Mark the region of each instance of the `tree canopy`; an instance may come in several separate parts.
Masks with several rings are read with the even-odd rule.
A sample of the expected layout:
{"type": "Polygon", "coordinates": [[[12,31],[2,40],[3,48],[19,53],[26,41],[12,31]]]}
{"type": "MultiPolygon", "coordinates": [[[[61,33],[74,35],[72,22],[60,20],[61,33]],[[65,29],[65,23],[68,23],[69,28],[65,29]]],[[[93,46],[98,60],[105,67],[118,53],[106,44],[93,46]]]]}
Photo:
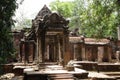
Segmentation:
{"type": "Polygon", "coordinates": [[[58,0],[55,1],[50,4],[51,10],[53,10],[54,12],[54,10],[58,12],[62,15],[64,15],[64,17],[67,17],[65,18],[72,16],[72,10],[73,6],[72,2],[66,1],[68,2],[61,2],[58,0]]]}
{"type": "Polygon", "coordinates": [[[87,37],[104,38],[111,37],[115,39],[117,38],[117,28],[115,27],[118,27],[120,22],[120,13],[119,15],[120,9],[120,1],[118,0],[75,0],[71,2],[60,2],[59,0],[55,0],[57,1],[52,2],[50,6],[53,9],[51,10],[55,10],[57,11],[63,15],[65,17],[68,17],[70,18],[71,22],[69,26],[70,26],[70,30],[71,29],[79,28],[80,30],[79,29],[80,34],[85,35],[87,37]],[[67,6],[67,10],[65,5],[62,4],[66,4],[70,6],[67,6]],[[51,5],[54,3],[56,5],[51,5]],[[69,16],[67,13],[67,16],[66,15],[67,12],[68,14],[69,12],[69,16]]]}
{"type": "Polygon", "coordinates": [[[13,54],[13,49],[14,51],[13,46],[12,39],[11,28],[14,24],[14,19],[13,21],[12,17],[14,14],[14,12],[17,7],[17,5],[16,0],[0,0],[0,63],[3,64],[1,63],[6,63],[9,57],[13,54]]]}

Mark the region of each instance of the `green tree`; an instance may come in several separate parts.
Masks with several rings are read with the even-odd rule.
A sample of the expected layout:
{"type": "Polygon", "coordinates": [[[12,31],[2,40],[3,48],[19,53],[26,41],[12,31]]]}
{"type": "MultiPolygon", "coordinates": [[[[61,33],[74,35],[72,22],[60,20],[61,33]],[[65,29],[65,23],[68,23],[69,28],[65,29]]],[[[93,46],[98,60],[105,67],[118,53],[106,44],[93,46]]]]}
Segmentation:
{"type": "Polygon", "coordinates": [[[98,38],[111,37],[109,36],[116,38],[117,36],[117,32],[116,28],[117,30],[116,25],[117,27],[116,21],[117,15],[115,14],[116,12],[115,0],[89,0],[87,4],[88,4],[88,6],[84,14],[83,15],[82,22],[83,20],[82,25],[83,33],[88,37],[94,37],[98,38]]]}
{"type": "MultiPolygon", "coordinates": [[[[117,38],[117,28],[116,28],[119,24],[120,19],[119,15],[120,17],[119,11],[120,13],[120,6],[119,8],[120,2],[119,0],[75,0],[71,3],[72,5],[72,9],[71,7],[67,7],[73,12],[70,12],[70,15],[66,16],[69,17],[71,20],[70,27],[71,29],[78,28],[80,29],[80,33],[85,35],[87,37],[104,38],[109,37],[117,38]]],[[[65,5],[57,4],[61,2],[58,0],[55,2],[54,3],[57,7],[53,8],[59,12],[61,11],[63,12],[62,15],[65,15],[65,11],[62,10],[66,10],[68,13],[70,11],[67,11],[69,9],[64,9],[65,7],[65,5]],[[60,5],[62,6],[59,6],[60,5]]],[[[68,4],[70,4],[69,2],[68,4]]]]}
{"type": "Polygon", "coordinates": [[[70,1],[62,2],[59,0],[55,0],[57,1],[54,1],[50,4],[51,10],[56,11],[66,18],[70,18],[68,17],[72,16],[72,11],[73,13],[72,9],[73,11],[73,3],[70,1]]]}
{"type": "Polygon", "coordinates": [[[6,63],[8,58],[13,54],[13,47],[12,40],[11,27],[14,23],[14,19],[13,21],[12,17],[14,14],[14,12],[17,7],[17,5],[16,0],[0,0],[0,62],[1,64],[6,63]]]}
{"type": "Polygon", "coordinates": [[[72,9],[73,13],[72,11],[72,16],[70,16],[70,21],[71,19],[70,25],[70,29],[80,28],[79,29],[80,34],[81,33],[81,29],[82,19],[81,18],[83,14],[86,9],[85,2],[84,0],[74,0],[73,5],[73,11],[72,9]]]}
{"type": "Polygon", "coordinates": [[[117,18],[116,17],[117,21],[116,19],[117,25],[120,25],[120,0],[115,0],[116,4],[116,8],[117,16],[116,14],[117,18]]]}

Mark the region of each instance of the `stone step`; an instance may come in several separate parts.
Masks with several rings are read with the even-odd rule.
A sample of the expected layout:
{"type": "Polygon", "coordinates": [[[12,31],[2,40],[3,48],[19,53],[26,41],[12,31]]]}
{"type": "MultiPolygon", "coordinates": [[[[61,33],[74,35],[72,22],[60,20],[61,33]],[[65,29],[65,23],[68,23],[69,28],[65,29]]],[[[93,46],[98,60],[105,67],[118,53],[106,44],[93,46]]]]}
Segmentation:
{"type": "Polygon", "coordinates": [[[53,75],[48,75],[48,78],[51,80],[74,80],[74,79],[73,75],[67,74],[62,74],[56,75],[57,74],[53,75]]]}
{"type": "Polygon", "coordinates": [[[54,78],[55,79],[49,79],[52,80],[76,80],[74,79],[65,79],[67,78],[62,79],[58,79],[54,78]]]}
{"type": "Polygon", "coordinates": [[[114,77],[117,79],[120,79],[120,72],[100,72],[102,73],[109,76],[114,77]]]}
{"type": "Polygon", "coordinates": [[[110,76],[103,73],[93,72],[89,72],[89,73],[88,77],[94,80],[115,80],[117,79],[113,76],[110,76]]]}
{"type": "Polygon", "coordinates": [[[99,63],[98,66],[98,71],[108,71],[111,72],[109,71],[113,72],[120,71],[120,64],[110,63],[99,63]]]}

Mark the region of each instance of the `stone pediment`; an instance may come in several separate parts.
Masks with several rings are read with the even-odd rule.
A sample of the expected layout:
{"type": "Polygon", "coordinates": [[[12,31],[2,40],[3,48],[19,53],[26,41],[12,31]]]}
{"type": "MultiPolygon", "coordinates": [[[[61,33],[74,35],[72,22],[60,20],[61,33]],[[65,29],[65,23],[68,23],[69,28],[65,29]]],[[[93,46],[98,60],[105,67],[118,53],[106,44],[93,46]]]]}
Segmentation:
{"type": "Polygon", "coordinates": [[[49,18],[50,18],[51,23],[65,23],[66,21],[62,16],[57,13],[52,13],[49,18]]]}
{"type": "Polygon", "coordinates": [[[59,23],[57,22],[65,21],[65,19],[60,16],[60,15],[56,13],[52,13],[49,17],[51,23],[59,23]]]}
{"type": "Polygon", "coordinates": [[[68,26],[67,26],[69,22],[69,21],[64,18],[59,14],[54,12],[53,14],[46,5],[41,9],[41,10],[36,17],[32,22],[32,27],[35,31],[36,34],[38,32],[45,29],[55,31],[53,30],[57,31],[59,29],[60,30],[64,30],[64,29],[68,30],[68,26]]]}
{"type": "Polygon", "coordinates": [[[49,17],[48,19],[50,27],[58,28],[59,26],[59,28],[62,27],[67,27],[67,26],[69,22],[69,21],[65,19],[60,15],[57,13],[52,13],[49,17]]]}
{"type": "Polygon", "coordinates": [[[49,8],[45,5],[43,5],[45,6],[41,9],[36,17],[37,19],[37,17],[44,18],[44,16],[49,15],[52,13],[49,8]]]}
{"type": "Polygon", "coordinates": [[[44,6],[39,12],[35,18],[36,19],[32,20],[32,30],[33,28],[36,32],[38,30],[39,26],[40,23],[44,21],[43,20],[45,17],[46,16],[51,14],[52,13],[49,8],[45,5],[44,6]]]}

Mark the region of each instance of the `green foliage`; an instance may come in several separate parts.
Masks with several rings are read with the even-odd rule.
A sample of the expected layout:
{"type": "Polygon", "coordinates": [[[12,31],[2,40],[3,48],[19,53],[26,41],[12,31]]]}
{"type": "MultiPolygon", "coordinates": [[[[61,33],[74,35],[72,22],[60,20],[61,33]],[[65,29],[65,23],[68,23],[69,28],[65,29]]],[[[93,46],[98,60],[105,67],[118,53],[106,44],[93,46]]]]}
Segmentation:
{"type": "Polygon", "coordinates": [[[117,37],[117,34],[116,25],[117,27],[116,22],[116,18],[117,16],[115,14],[116,10],[114,9],[116,8],[114,2],[115,1],[107,0],[91,0],[91,2],[88,2],[88,6],[85,12],[84,19],[83,17],[83,21],[82,25],[83,24],[81,27],[83,28],[83,33],[88,37],[93,37],[98,38],[109,37],[111,36],[115,38],[117,37]]]}
{"type": "Polygon", "coordinates": [[[72,11],[73,13],[72,9],[73,11],[73,3],[71,2],[61,2],[58,0],[55,1],[50,4],[51,10],[56,11],[62,15],[63,16],[67,18],[71,16],[72,16],[72,11]]]}
{"type": "Polygon", "coordinates": [[[13,53],[14,48],[13,50],[12,36],[11,31],[11,27],[14,23],[14,19],[13,21],[12,17],[14,14],[14,12],[17,7],[17,5],[16,0],[0,0],[0,63],[2,64],[7,63],[9,58],[10,58],[13,53]]]}
{"type": "MultiPolygon", "coordinates": [[[[69,12],[69,14],[67,17],[69,17],[71,19],[70,28],[72,29],[79,28],[80,34],[84,34],[87,37],[104,38],[109,37],[113,37],[115,40],[117,37],[117,28],[115,27],[118,27],[120,23],[120,1],[118,0],[75,0],[71,3],[69,2],[64,2],[67,3],[67,5],[71,5],[72,4],[71,8],[70,6],[68,8],[70,9],[65,9],[66,6],[61,4],[61,2],[59,0],[58,0],[53,3],[56,5],[53,10],[56,10],[61,13],[63,14],[61,15],[66,15],[66,12],[68,12],[69,12]],[[73,11],[71,12],[68,11],[73,11]],[[65,11],[63,11],[64,9],[65,11]],[[63,12],[60,12],[61,11],[63,12]]],[[[51,5],[51,7],[52,9],[54,5],[51,5]]],[[[63,1],[62,4],[63,3],[64,3],[63,1]]]]}
{"type": "Polygon", "coordinates": [[[70,29],[72,29],[79,28],[79,29],[81,33],[81,28],[80,27],[82,22],[81,16],[82,17],[85,15],[82,15],[84,12],[86,8],[85,3],[85,1],[83,0],[74,0],[73,5],[74,3],[73,10],[73,11],[71,15],[73,16],[70,16],[71,20],[70,25],[70,29]]]}

